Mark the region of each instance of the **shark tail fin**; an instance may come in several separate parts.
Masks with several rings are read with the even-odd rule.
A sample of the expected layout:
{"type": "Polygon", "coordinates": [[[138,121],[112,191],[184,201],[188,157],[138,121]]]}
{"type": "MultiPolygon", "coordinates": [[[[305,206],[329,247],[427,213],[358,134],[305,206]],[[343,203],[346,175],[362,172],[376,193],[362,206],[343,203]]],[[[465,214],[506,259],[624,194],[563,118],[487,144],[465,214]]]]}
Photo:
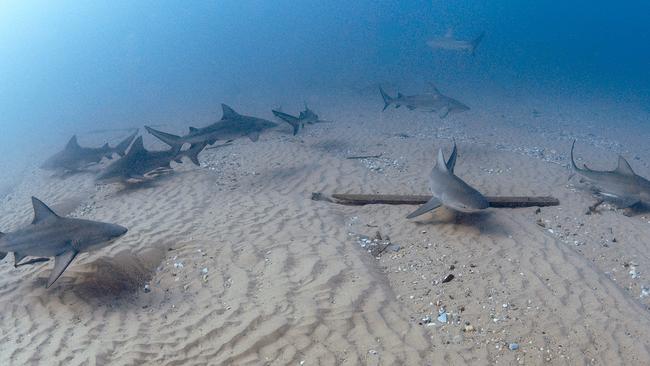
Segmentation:
{"type": "Polygon", "coordinates": [[[576,171],[580,170],[580,169],[576,164],[574,158],[574,149],[576,141],[574,138],[571,148],[570,156],[571,160],[572,168],[576,171]]]}
{"type": "Polygon", "coordinates": [[[300,127],[300,122],[299,118],[290,115],[276,110],[272,110],[272,113],[278,118],[290,124],[293,128],[293,133],[294,137],[298,132],[300,127]]]}
{"type": "Polygon", "coordinates": [[[115,153],[116,153],[120,156],[124,157],[128,148],[136,137],[137,135],[138,129],[136,129],[136,131],[121,142],[114,148],[115,153]]]}
{"type": "Polygon", "coordinates": [[[392,102],[393,100],[380,86],[379,89],[380,92],[382,97],[385,104],[383,110],[381,111],[385,111],[389,106],[392,102]]]}
{"type": "Polygon", "coordinates": [[[485,36],[485,32],[482,32],[480,35],[473,40],[471,42],[471,54],[474,55],[476,49],[484,37],[485,36]]]}
{"type": "Polygon", "coordinates": [[[172,147],[172,149],[176,151],[180,151],[183,145],[183,142],[180,136],[175,135],[156,130],[148,126],[145,126],[145,129],[151,134],[160,140],[172,147]]]}
{"type": "Polygon", "coordinates": [[[191,160],[194,165],[200,166],[200,163],[198,159],[198,156],[203,149],[207,146],[207,145],[206,141],[202,143],[192,144],[189,149],[180,153],[180,155],[183,155],[187,157],[191,160]]]}

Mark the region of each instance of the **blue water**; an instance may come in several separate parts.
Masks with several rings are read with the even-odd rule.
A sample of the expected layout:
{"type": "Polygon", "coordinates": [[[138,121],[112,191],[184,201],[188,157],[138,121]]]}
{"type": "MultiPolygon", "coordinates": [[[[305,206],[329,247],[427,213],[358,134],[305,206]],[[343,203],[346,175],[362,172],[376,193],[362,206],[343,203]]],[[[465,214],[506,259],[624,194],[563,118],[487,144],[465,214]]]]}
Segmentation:
{"type": "Polygon", "coordinates": [[[206,121],[220,117],[219,103],[236,101],[239,106],[254,98],[267,97],[269,102],[306,93],[331,92],[378,82],[391,82],[402,85],[433,80],[449,85],[475,85],[479,88],[506,88],[513,92],[557,88],[585,98],[600,94],[632,101],[649,111],[650,59],[650,3],[642,1],[484,1],[237,1],[197,2],[153,1],[50,2],[40,1],[0,1],[0,143],[4,169],[28,165],[64,143],[69,136],[97,129],[134,127],[149,123],[206,121]],[[430,50],[425,41],[445,33],[452,26],[458,38],[471,39],[484,30],[487,35],[474,56],[430,50]]]}

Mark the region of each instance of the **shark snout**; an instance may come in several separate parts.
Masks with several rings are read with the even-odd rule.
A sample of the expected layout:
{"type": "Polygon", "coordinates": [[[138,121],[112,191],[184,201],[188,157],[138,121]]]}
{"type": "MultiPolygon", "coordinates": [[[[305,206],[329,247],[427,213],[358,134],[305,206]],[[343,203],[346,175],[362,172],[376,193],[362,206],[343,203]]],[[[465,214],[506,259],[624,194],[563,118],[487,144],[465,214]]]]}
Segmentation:
{"type": "Polygon", "coordinates": [[[109,235],[113,238],[117,238],[122,236],[128,232],[128,228],[119,225],[113,224],[112,224],[110,229],[109,230],[109,235]]]}

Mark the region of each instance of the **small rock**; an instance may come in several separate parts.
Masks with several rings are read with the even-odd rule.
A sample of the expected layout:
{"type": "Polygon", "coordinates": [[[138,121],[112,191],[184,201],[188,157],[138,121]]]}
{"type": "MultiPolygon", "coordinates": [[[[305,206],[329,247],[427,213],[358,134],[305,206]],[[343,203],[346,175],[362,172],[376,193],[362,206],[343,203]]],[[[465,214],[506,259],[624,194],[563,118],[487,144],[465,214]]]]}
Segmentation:
{"type": "Polygon", "coordinates": [[[443,283],[447,283],[453,280],[456,277],[452,274],[449,274],[443,278],[441,282],[443,283]]]}
{"type": "Polygon", "coordinates": [[[151,290],[149,284],[145,284],[144,289],[143,289],[145,293],[147,293],[151,292],[151,290]]]}
{"type": "Polygon", "coordinates": [[[475,331],[475,328],[471,325],[467,325],[464,327],[464,331],[467,332],[471,332],[475,331]]]}
{"type": "Polygon", "coordinates": [[[508,346],[508,348],[512,351],[518,350],[519,348],[519,344],[517,343],[510,343],[508,346]]]}

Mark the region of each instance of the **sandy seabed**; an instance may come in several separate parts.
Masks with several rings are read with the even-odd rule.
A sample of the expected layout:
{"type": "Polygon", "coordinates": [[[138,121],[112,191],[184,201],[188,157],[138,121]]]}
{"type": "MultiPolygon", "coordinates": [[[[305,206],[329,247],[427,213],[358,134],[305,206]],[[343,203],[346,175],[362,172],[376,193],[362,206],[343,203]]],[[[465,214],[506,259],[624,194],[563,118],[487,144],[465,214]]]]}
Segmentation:
{"type": "MultiPolygon", "coordinates": [[[[263,365],[324,365],[563,364],[629,365],[650,363],[650,297],[642,296],[650,271],[650,215],[641,212],[630,218],[608,204],[591,216],[584,213],[595,200],[576,177],[569,181],[568,154],[572,139],[578,139],[576,155],[595,168],[613,168],[617,152],[627,156],[638,175],[650,176],[647,130],[617,128],[607,118],[648,118],[631,106],[594,102],[598,108],[537,99],[515,104],[499,98],[481,98],[481,107],[441,120],[434,114],[402,109],[382,111],[377,96],[346,95],[313,97],[311,107],[333,123],[309,126],[295,138],[286,124],[254,143],[246,139],[201,153],[202,166],[177,165],[174,173],[142,186],[95,185],[92,173],[59,179],[35,168],[1,200],[0,229],[8,232],[31,221],[30,195],[36,195],[62,214],[121,224],[129,228],[128,234],[109,247],[79,256],[52,288],[44,289],[52,262],[14,268],[12,255],[1,261],[0,275],[0,365],[53,364],[78,365],[263,365]],[[312,192],[427,194],[427,178],[439,146],[448,154],[454,137],[460,150],[455,173],[487,195],[554,195],[562,201],[559,207],[488,210],[474,215],[457,215],[443,208],[412,221],[404,219],[414,206],[341,206],[310,199],[312,192]],[[378,231],[395,245],[375,258],[358,238],[372,236],[378,231]],[[381,154],[381,158],[349,160],[348,155],[381,154]],[[447,313],[447,323],[437,321],[441,311],[447,313]],[[441,283],[451,273],[454,279],[441,283]]],[[[248,111],[237,105],[242,112],[270,117],[270,111],[248,111]]],[[[150,136],[146,136],[148,148],[163,148],[150,136]]]]}

